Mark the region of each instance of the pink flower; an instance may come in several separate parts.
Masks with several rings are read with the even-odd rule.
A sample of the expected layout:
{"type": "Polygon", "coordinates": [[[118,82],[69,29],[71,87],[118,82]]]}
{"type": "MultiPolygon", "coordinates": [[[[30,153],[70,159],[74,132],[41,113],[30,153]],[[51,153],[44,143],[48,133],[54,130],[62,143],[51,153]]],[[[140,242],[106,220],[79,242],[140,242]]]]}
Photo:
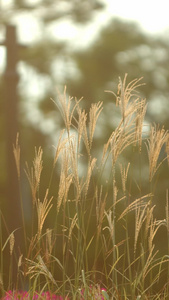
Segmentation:
{"type": "MultiPolygon", "coordinates": [[[[30,297],[29,292],[23,291],[13,291],[9,290],[1,300],[26,300],[26,299],[30,300],[30,297]]],[[[63,300],[65,299],[61,296],[54,294],[49,293],[51,292],[45,292],[39,293],[35,292],[32,300],[40,299],[43,300],[63,300]]],[[[69,298],[65,298],[68,300],[69,300],[69,298]]]]}
{"type": "MultiPolygon", "coordinates": [[[[36,292],[34,292],[33,297],[34,298],[30,299],[30,295],[29,292],[23,291],[14,291],[10,290],[6,292],[5,295],[1,300],[35,300],[37,299],[42,300],[70,300],[68,297],[64,298],[62,296],[54,294],[51,294],[49,291],[40,293],[36,292]]],[[[101,287],[99,285],[93,286],[92,285],[87,289],[83,288],[81,291],[81,300],[85,300],[86,296],[91,298],[88,299],[100,300],[104,300],[104,295],[103,297],[102,291],[107,291],[103,288],[99,288],[101,287]]]]}

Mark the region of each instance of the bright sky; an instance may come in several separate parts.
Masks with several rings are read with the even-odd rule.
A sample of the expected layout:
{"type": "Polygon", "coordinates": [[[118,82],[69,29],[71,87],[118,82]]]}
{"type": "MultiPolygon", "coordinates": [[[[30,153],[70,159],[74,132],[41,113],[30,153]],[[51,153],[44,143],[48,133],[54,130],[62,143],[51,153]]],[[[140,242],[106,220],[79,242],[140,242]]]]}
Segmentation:
{"type": "Polygon", "coordinates": [[[129,21],[133,21],[137,22],[142,30],[153,35],[156,34],[160,35],[164,33],[168,35],[169,33],[168,0],[162,0],[158,1],[152,0],[144,0],[140,1],[134,0],[119,0],[115,1],[111,0],[102,0],[106,5],[106,9],[95,17],[90,25],[84,27],[82,26],[77,27],[73,25],[70,19],[65,20],[60,22],[57,27],[51,27],[51,32],[50,32],[53,36],[64,40],[65,39],[70,40],[72,47],[80,46],[85,47],[87,42],[93,41],[93,39],[97,33],[99,28],[105,24],[114,17],[117,17],[123,20],[129,21]]]}
{"type": "Polygon", "coordinates": [[[151,33],[159,33],[167,29],[169,30],[169,1],[167,0],[162,0],[158,1],[152,0],[115,0],[117,1],[110,0],[106,0],[107,5],[109,10],[109,14],[112,15],[118,16],[118,17],[139,22],[139,23],[143,29],[151,33]]]}
{"type": "MultiPolygon", "coordinates": [[[[82,27],[76,28],[78,27],[73,26],[71,21],[67,19],[59,23],[57,28],[51,27],[50,33],[52,33],[54,37],[65,39],[67,36],[71,43],[75,47],[80,44],[83,48],[87,43],[87,41],[92,41],[97,32],[99,27],[107,23],[107,21],[113,17],[118,17],[122,19],[136,21],[144,31],[153,34],[161,34],[165,33],[167,37],[169,34],[169,19],[168,15],[169,9],[169,0],[162,0],[158,1],[152,0],[115,0],[117,1],[109,0],[103,0],[103,3],[106,3],[106,11],[105,11],[97,16],[92,24],[84,28],[82,27]]],[[[29,15],[24,14],[20,18],[16,17],[15,23],[19,25],[22,24],[22,26],[17,26],[18,35],[21,42],[26,44],[32,41],[38,40],[41,34],[39,26],[35,19],[29,15]]],[[[5,10],[9,9],[9,4],[13,0],[0,0],[0,8],[5,10]]],[[[4,49],[0,48],[0,69],[4,60],[4,49]]],[[[40,0],[29,0],[34,1],[40,2],[40,0]]]]}
{"type": "MultiPolygon", "coordinates": [[[[107,19],[111,18],[113,16],[128,20],[132,20],[137,21],[140,25],[142,29],[150,33],[157,34],[162,32],[167,29],[169,30],[169,19],[168,15],[169,7],[169,0],[162,0],[158,1],[152,0],[102,0],[106,5],[106,12],[103,13],[95,20],[101,23],[106,23],[107,19]]],[[[37,28],[35,22],[32,18],[32,22],[27,22],[27,28],[23,34],[22,39],[26,41],[30,41],[33,32],[36,32],[37,28]],[[25,32],[27,32],[27,36],[26,38],[25,32]],[[34,26],[34,30],[32,30],[34,26]]],[[[0,9],[9,10],[9,4],[14,0],[0,0],[0,9]]],[[[68,33],[68,29],[70,29],[69,33],[72,38],[75,34],[75,28],[68,26],[68,20],[66,25],[66,22],[64,27],[61,28],[66,28],[65,33],[68,33]]],[[[30,3],[41,2],[41,0],[28,0],[30,3]]],[[[25,16],[19,18],[22,19],[22,23],[25,16]]]]}

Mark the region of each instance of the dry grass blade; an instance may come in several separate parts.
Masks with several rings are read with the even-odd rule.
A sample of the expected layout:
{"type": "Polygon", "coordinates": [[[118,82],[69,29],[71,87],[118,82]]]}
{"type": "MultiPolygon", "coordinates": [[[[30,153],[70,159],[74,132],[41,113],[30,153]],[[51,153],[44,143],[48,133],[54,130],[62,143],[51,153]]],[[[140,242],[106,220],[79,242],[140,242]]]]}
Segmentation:
{"type": "Polygon", "coordinates": [[[52,229],[47,228],[46,233],[46,242],[48,251],[51,255],[52,249],[52,229]]]}
{"type": "Polygon", "coordinates": [[[97,159],[95,158],[93,158],[91,162],[89,162],[87,174],[86,179],[84,186],[85,186],[85,190],[84,195],[85,193],[85,199],[87,196],[87,194],[91,178],[93,170],[95,166],[97,159]]]}
{"type": "Polygon", "coordinates": [[[153,244],[153,246],[150,250],[148,257],[143,268],[142,277],[143,275],[143,279],[144,281],[147,275],[154,260],[154,259],[156,256],[158,252],[158,249],[153,255],[154,246],[153,244]]]}
{"type": "Polygon", "coordinates": [[[80,146],[80,144],[82,137],[83,136],[86,147],[88,150],[89,153],[89,144],[87,134],[86,122],[87,120],[87,113],[78,106],[77,107],[76,109],[78,114],[78,118],[77,120],[74,116],[74,120],[75,120],[77,124],[77,129],[76,127],[78,134],[78,150],[80,146]]]}
{"type": "Polygon", "coordinates": [[[42,157],[43,152],[41,147],[39,147],[38,152],[36,148],[35,149],[35,157],[33,163],[33,167],[29,168],[27,161],[26,163],[26,167],[25,172],[27,176],[30,186],[32,192],[33,204],[37,203],[36,202],[36,195],[38,191],[40,182],[41,174],[43,168],[43,164],[42,157]]]}
{"type": "Polygon", "coordinates": [[[126,148],[134,142],[133,136],[134,138],[133,132],[130,133],[118,128],[117,130],[116,128],[112,135],[110,142],[111,147],[112,161],[112,166],[113,168],[117,160],[120,155],[125,149],[126,148]]]}
{"type": "MultiPolygon", "coordinates": [[[[155,267],[156,269],[158,265],[159,267],[159,271],[156,276],[156,281],[159,281],[160,269],[162,265],[162,264],[167,263],[167,264],[169,263],[169,259],[165,259],[164,261],[163,257],[161,261],[156,263],[152,265],[148,268],[147,269],[144,275],[145,278],[155,267]]],[[[154,256],[157,255],[158,251],[157,251],[154,256]]],[[[163,300],[165,298],[159,298],[163,300]]],[[[168,298],[168,293],[167,296],[168,298]]]]}
{"type": "Polygon", "coordinates": [[[8,237],[3,246],[1,250],[3,252],[6,247],[9,241],[10,244],[11,242],[10,249],[11,247],[10,253],[14,245],[15,240],[14,235],[14,233],[17,229],[13,231],[8,237]]]}
{"type": "Polygon", "coordinates": [[[90,144],[88,136],[87,125],[87,117],[88,115],[84,109],[83,110],[78,106],[76,107],[77,115],[78,113],[78,118],[73,117],[77,125],[77,128],[75,127],[77,131],[78,135],[78,151],[79,149],[81,139],[82,137],[88,154],[90,158],[90,144]]]}
{"type": "Polygon", "coordinates": [[[118,158],[123,151],[129,146],[136,143],[136,138],[135,127],[136,121],[138,118],[137,114],[137,109],[138,101],[137,101],[133,103],[132,104],[124,123],[122,120],[116,129],[115,129],[108,140],[108,142],[104,145],[102,159],[102,164],[103,166],[105,162],[110,154],[111,152],[112,156],[112,167],[114,166],[118,158]],[[108,150],[110,146],[111,151],[108,151],[108,150]]]}
{"type": "Polygon", "coordinates": [[[102,197],[102,187],[101,187],[99,195],[98,194],[98,188],[96,187],[95,195],[96,201],[96,214],[97,222],[98,236],[100,235],[101,231],[101,229],[103,221],[106,203],[107,197],[107,192],[105,195],[103,200],[102,197]]]}
{"type": "Polygon", "coordinates": [[[48,201],[48,192],[49,192],[47,189],[44,199],[42,203],[38,198],[38,201],[36,203],[38,219],[38,239],[40,238],[43,226],[46,218],[49,212],[52,207],[53,206],[51,202],[52,202],[53,197],[51,197],[48,201]]]}
{"type": "Polygon", "coordinates": [[[2,277],[3,278],[1,271],[0,274],[0,289],[3,290],[4,289],[4,285],[3,281],[2,277]]]}
{"type": "Polygon", "coordinates": [[[72,183],[74,176],[78,181],[77,167],[76,163],[75,150],[73,147],[74,139],[74,135],[70,136],[66,140],[67,142],[65,143],[64,141],[64,148],[62,148],[61,157],[61,167],[60,178],[58,194],[57,205],[57,212],[59,212],[62,201],[65,203],[66,203],[68,195],[69,189],[72,183]],[[73,167],[71,166],[72,162],[72,153],[74,153],[73,157],[74,163],[73,162],[73,167]],[[72,168],[75,172],[75,174],[72,170],[72,168]]]}
{"type": "Polygon", "coordinates": [[[164,225],[164,220],[157,220],[159,221],[153,220],[153,215],[152,213],[152,217],[149,228],[149,238],[148,242],[149,246],[149,251],[153,246],[153,241],[159,228],[163,225],[164,225]]]}
{"type": "Polygon", "coordinates": [[[35,149],[35,157],[33,162],[34,172],[35,179],[37,186],[40,184],[40,178],[43,167],[42,156],[43,152],[41,147],[39,147],[38,152],[36,148],[35,149]]]}
{"type": "Polygon", "coordinates": [[[62,140],[63,135],[65,131],[66,130],[62,130],[60,134],[58,144],[57,146],[55,155],[54,160],[54,165],[55,165],[59,157],[60,153],[65,147],[66,143],[68,142],[68,138],[62,140]]]}
{"type": "Polygon", "coordinates": [[[167,156],[168,166],[169,164],[169,133],[167,134],[166,143],[166,150],[167,156]]]}
{"type": "Polygon", "coordinates": [[[72,233],[73,229],[77,223],[77,219],[78,221],[77,217],[77,213],[76,213],[73,218],[71,222],[70,228],[69,229],[68,240],[70,240],[72,233]]]}
{"type": "Polygon", "coordinates": [[[146,99],[142,99],[141,102],[140,100],[137,106],[137,116],[136,121],[135,138],[136,142],[138,142],[139,148],[140,153],[141,151],[142,141],[142,137],[143,123],[147,108],[146,99]]]}
{"type": "Polygon", "coordinates": [[[18,262],[18,268],[20,268],[22,264],[23,256],[23,255],[22,253],[19,257],[18,262]]]}
{"type": "Polygon", "coordinates": [[[137,96],[133,92],[136,88],[140,86],[139,82],[142,78],[134,80],[126,86],[126,79],[127,75],[126,75],[123,82],[120,78],[119,81],[118,91],[116,97],[116,104],[120,106],[121,109],[122,119],[119,124],[115,130],[111,135],[108,141],[104,146],[102,158],[102,165],[104,165],[107,160],[109,156],[110,152],[112,153],[112,167],[114,166],[119,156],[125,149],[127,147],[132,144],[136,144],[137,141],[141,152],[142,136],[142,132],[143,122],[146,110],[147,105],[145,99],[140,99],[140,97],[132,98],[133,96],[137,96]],[[109,145],[111,148],[111,152],[110,150],[108,153],[109,145]]]}
{"type": "Polygon", "coordinates": [[[168,194],[168,190],[167,188],[166,195],[166,209],[165,207],[166,215],[166,224],[168,236],[169,236],[169,199],[168,194]]]}
{"type": "Polygon", "coordinates": [[[17,133],[16,142],[15,146],[14,144],[13,147],[13,151],[16,165],[18,178],[20,179],[20,153],[19,138],[19,133],[17,133]]]}
{"type": "Polygon", "coordinates": [[[33,260],[26,259],[27,263],[29,264],[27,274],[28,276],[29,274],[31,279],[36,276],[39,276],[41,274],[43,275],[48,279],[56,286],[57,286],[57,284],[55,280],[50,271],[49,271],[42,258],[39,254],[37,258],[38,261],[37,262],[31,261],[33,260]]]}
{"type": "Polygon", "coordinates": [[[68,195],[69,190],[72,183],[73,176],[72,174],[68,174],[66,175],[62,170],[60,177],[59,189],[58,193],[57,208],[57,212],[59,212],[61,204],[62,204],[62,200],[64,204],[65,203],[66,203],[68,195]]]}
{"type": "Polygon", "coordinates": [[[76,102],[73,107],[74,108],[71,108],[72,104],[73,97],[71,97],[69,96],[67,100],[66,89],[66,88],[65,86],[63,95],[60,94],[58,90],[58,101],[56,102],[52,99],[51,99],[58,108],[63,118],[65,125],[66,128],[68,133],[70,132],[70,128],[72,124],[72,120],[74,112],[76,108],[76,107],[82,99],[82,98],[77,101],[76,102]]]}
{"type": "Polygon", "coordinates": [[[128,173],[130,165],[130,164],[129,162],[126,169],[124,168],[123,167],[121,163],[120,166],[121,178],[122,182],[122,188],[124,195],[126,192],[126,185],[128,173]]]}
{"type": "Polygon", "coordinates": [[[78,202],[81,193],[82,191],[82,182],[80,182],[80,178],[78,168],[77,152],[77,148],[76,139],[75,139],[70,142],[70,149],[69,147],[70,155],[70,165],[73,181],[74,185],[76,189],[76,199],[78,202]]]}
{"type": "Polygon", "coordinates": [[[14,233],[12,232],[10,235],[9,243],[10,249],[10,255],[12,255],[14,247],[15,241],[14,233]]]}
{"type": "Polygon", "coordinates": [[[75,120],[77,125],[78,139],[78,150],[79,148],[81,139],[83,136],[83,140],[86,147],[87,152],[90,158],[90,153],[92,146],[93,138],[96,126],[97,120],[103,108],[102,107],[102,102],[99,102],[95,104],[92,104],[89,113],[89,119],[88,130],[87,127],[86,123],[87,121],[87,113],[78,106],[77,104],[76,111],[77,109],[78,119],[74,117],[74,121],[75,120]]]}
{"type": "Polygon", "coordinates": [[[149,233],[149,230],[151,222],[153,215],[153,211],[155,207],[156,206],[151,206],[152,202],[151,199],[149,204],[151,204],[147,206],[146,216],[145,225],[145,236],[147,237],[149,233]]]}
{"type": "Polygon", "coordinates": [[[149,203],[146,203],[142,210],[141,207],[136,208],[135,221],[135,228],[134,245],[134,253],[136,253],[137,243],[140,231],[146,218],[146,214],[147,208],[149,205],[149,203]]]}
{"type": "Polygon", "coordinates": [[[139,83],[142,79],[142,77],[138,79],[135,79],[132,81],[126,86],[127,73],[125,76],[123,82],[120,77],[119,80],[117,95],[114,92],[110,91],[105,91],[108,92],[113,93],[116,97],[116,103],[117,107],[119,105],[121,109],[122,119],[124,121],[126,116],[128,105],[129,102],[134,95],[135,97],[135,94],[133,94],[133,91],[137,90],[135,89],[143,85],[145,84],[143,83],[139,83]]]}
{"type": "Polygon", "coordinates": [[[150,194],[147,194],[139,198],[134,201],[129,205],[127,207],[122,213],[118,219],[119,220],[125,217],[126,215],[127,214],[132,211],[133,211],[139,207],[140,207],[140,208],[145,206],[147,202],[147,199],[152,197],[153,196],[152,193],[148,193],[150,194]]]}
{"type": "Polygon", "coordinates": [[[89,116],[89,136],[90,150],[92,146],[93,137],[96,125],[97,120],[103,108],[102,106],[102,102],[99,102],[95,104],[92,104],[90,109],[89,116]]]}
{"type": "Polygon", "coordinates": [[[107,229],[106,228],[109,230],[112,241],[114,242],[114,219],[112,219],[112,210],[109,210],[109,212],[104,211],[105,214],[107,218],[108,224],[108,226],[103,229],[107,229]]]}
{"type": "Polygon", "coordinates": [[[168,131],[165,131],[163,127],[161,130],[156,127],[158,126],[151,126],[150,135],[150,137],[146,144],[148,154],[149,162],[149,181],[151,182],[160,165],[161,165],[164,160],[162,160],[158,165],[157,163],[161,150],[163,146],[167,140],[168,135],[168,131]]]}

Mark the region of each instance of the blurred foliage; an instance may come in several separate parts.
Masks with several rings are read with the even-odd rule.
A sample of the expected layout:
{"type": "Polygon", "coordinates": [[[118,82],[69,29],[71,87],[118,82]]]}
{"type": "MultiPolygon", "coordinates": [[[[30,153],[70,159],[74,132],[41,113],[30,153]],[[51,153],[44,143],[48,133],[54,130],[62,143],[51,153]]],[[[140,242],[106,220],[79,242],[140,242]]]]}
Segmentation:
{"type": "Polygon", "coordinates": [[[75,23],[85,23],[91,20],[94,12],[103,9],[104,5],[102,1],[98,0],[91,1],[89,0],[80,0],[82,1],[74,0],[61,0],[63,1],[57,0],[56,1],[50,0],[43,0],[31,2],[27,0],[13,0],[10,8],[8,12],[6,11],[1,11],[1,23],[6,23],[7,19],[7,15],[11,17],[19,13],[27,12],[36,13],[40,14],[41,21],[45,24],[67,17],[71,17],[75,23]]]}
{"type": "MultiPolygon", "coordinates": [[[[118,76],[124,76],[125,73],[128,73],[128,80],[143,77],[143,81],[147,84],[140,90],[147,101],[152,101],[158,97],[159,102],[164,103],[166,110],[166,104],[165,100],[168,100],[169,90],[168,86],[169,79],[169,75],[167,70],[169,66],[169,44],[163,39],[143,34],[135,23],[127,23],[117,20],[113,20],[101,31],[97,40],[93,42],[89,49],[82,51],[83,50],[72,52],[72,57],[76,62],[77,67],[80,72],[79,80],[72,78],[68,78],[67,85],[71,95],[75,95],[79,97],[83,95],[86,100],[91,98],[92,100],[108,98],[103,91],[108,89],[112,90],[114,86],[114,82],[117,82],[118,76]]],[[[149,119],[160,122],[160,117],[148,110],[149,119]]],[[[162,121],[169,129],[168,117],[166,113],[165,115],[161,116],[162,121]]]]}

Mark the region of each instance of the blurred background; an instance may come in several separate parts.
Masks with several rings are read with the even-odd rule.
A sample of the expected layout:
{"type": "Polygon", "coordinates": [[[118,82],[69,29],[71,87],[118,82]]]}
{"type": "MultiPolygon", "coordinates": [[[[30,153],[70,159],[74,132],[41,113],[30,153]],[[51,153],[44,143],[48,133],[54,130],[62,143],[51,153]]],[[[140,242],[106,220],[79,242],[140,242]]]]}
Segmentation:
{"type": "MultiPolygon", "coordinates": [[[[146,118],[146,123],[155,122],[164,125],[165,129],[169,129],[169,26],[167,1],[156,2],[152,1],[138,1],[78,0],[0,0],[0,135],[0,207],[5,228],[10,232],[14,229],[20,227],[19,209],[19,192],[15,166],[13,162],[13,145],[18,131],[20,135],[21,153],[21,165],[25,167],[25,161],[32,162],[35,147],[43,146],[44,152],[44,166],[45,170],[44,183],[47,187],[46,179],[50,172],[54,153],[52,145],[56,146],[60,130],[63,126],[63,122],[59,113],[50,98],[56,99],[58,90],[62,93],[66,84],[68,95],[79,98],[83,97],[83,106],[88,110],[92,102],[103,101],[104,109],[99,120],[99,131],[96,136],[94,147],[98,152],[117,124],[119,119],[119,113],[112,94],[105,93],[105,90],[112,90],[117,93],[118,77],[124,78],[125,73],[128,73],[127,81],[142,77],[145,84],[140,90],[142,97],[148,100],[148,108],[146,118]]],[[[158,179],[161,188],[156,193],[159,218],[163,216],[165,209],[165,191],[169,186],[167,164],[158,179]]],[[[30,222],[31,207],[30,192],[26,177],[22,170],[21,187],[24,197],[25,221],[30,222]]],[[[144,187],[146,192],[149,187],[144,187]]]]}

